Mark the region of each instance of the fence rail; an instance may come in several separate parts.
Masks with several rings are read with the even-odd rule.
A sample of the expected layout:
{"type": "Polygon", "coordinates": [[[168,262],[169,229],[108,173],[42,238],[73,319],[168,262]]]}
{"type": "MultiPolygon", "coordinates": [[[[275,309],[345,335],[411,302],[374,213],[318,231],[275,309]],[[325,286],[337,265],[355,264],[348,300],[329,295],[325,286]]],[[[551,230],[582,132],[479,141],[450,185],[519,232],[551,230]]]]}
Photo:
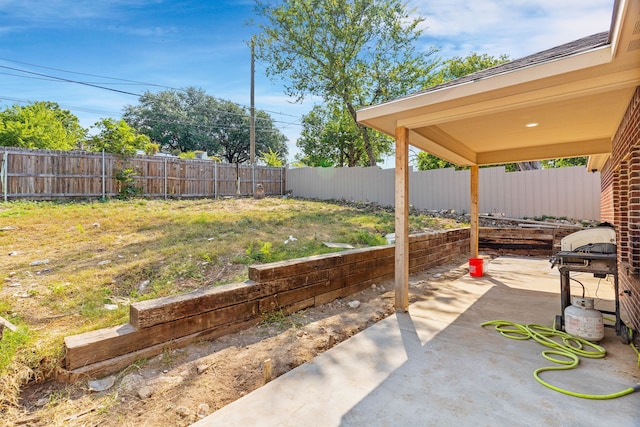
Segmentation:
{"type": "MultiPolygon", "coordinates": [[[[130,167],[134,172],[133,185],[141,189],[141,196],[157,198],[192,198],[254,195],[257,185],[261,184],[266,195],[280,195],[289,190],[297,197],[323,199],[368,201],[389,206],[394,204],[394,170],[374,168],[298,168],[290,169],[218,163],[206,160],[184,160],[170,157],[142,156],[126,159],[115,155],[77,151],[50,151],[0,147],[0,195],[5,200],[29,199],[36,200],[113,197],[119,194],[118,172],[130,167]]],[[[504,167],[480,168],[479,208],[481,212],[517,218],[543,216],[565,217],[592,220],[600,219],[600,174],[588,172],[584,167],[576,167],[518,172],[505,172],[504,167]]],[[[420,210],[452,210],[469,212],[470,177],[468,170],[441,169],[428,171],[410,171],[410,203],[420,210]]]]}
{"type": "Polygon", "coordinates": [[[70,151],[31,150],[0,146],[0,189],[3,200],[30,199],[92,198],[113,197],[119,194],[121,184],[117,178],[118,172],[128,169],[132,170],[133,186],[140,188],[140,196],[156,198],[195,198],[243,195],[254,195],[257,184],[261,184],[266,195],[283,194],[286,182],[286,172],[284,168],[219,163],[207,160],[185,160],[171,157],[141,156],[126,159],[112,154],[70,151]]]}
{"type": "MultiPolygon", "coordinates": [[[[506,172],[504,167],[480,168],[479,175],[479,208],[481,213],[497,214],[515,218],[549,216],[591,220],[600,220],[600,174],[589,172],[583,167],[573,167],[516,172],[506,172]]],[[[287,171],[288,187],[296,197],[342,200],[367,201],[389,206],[394,206],[394,169],[387,169],[354,167],[350,168],[296,168],[287,171]]],[[[421,210],[454,210],[461,212],[470,212],[470,175],[468,170],[441,169],[425,171],[411,171],[409,175],[410,204],[421,210]]]]}

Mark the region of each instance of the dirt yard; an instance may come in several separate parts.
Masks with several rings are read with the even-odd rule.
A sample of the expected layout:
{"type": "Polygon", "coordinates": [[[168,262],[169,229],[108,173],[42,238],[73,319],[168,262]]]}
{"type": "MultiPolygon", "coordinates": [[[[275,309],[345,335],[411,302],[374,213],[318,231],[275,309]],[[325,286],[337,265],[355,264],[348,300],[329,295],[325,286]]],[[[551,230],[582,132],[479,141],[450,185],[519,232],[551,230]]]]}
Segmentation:
{"type": "MultiPolygon", "coordinates": [[[[7,425],[54,426],[181,426],[188,425],[262,386],[265,381],[265,365],[272,364],[272,378],[276,377],[300,365],[394,312],[393,305],[393,282],[389,281],[373,285],[366,290],[347,298],[287,316],[272,314],[256,327],[209,342],[202,342],[182,349],[168,350],[158,357],[133,365],[116,375],[104,379],[98,383],[88,382],[72,385],[50,382],[28,386],[22,393],[21,408],[14,411],[9,419],[3,420],[7,425]]],[[[461,259],[455,263],[441,266],[410,276],[411,302],[431,297],[440,286],[467,273],[466,259],[461,259]]]]}

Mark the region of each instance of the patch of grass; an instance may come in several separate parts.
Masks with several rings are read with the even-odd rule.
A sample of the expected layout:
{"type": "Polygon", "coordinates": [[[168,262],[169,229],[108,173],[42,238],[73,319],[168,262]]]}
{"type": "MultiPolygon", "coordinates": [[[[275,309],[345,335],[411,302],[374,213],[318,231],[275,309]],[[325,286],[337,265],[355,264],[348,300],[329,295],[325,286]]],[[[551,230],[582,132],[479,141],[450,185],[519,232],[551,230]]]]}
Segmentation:
{"type": "Polygon", "coordinates": [[[245,252],[245,257],[234,258],[238,263],[255,262],[267,263],[306,257],[309,256],[340,251],[343,249],[330,248],[326,247],[321,241],[314,239],[310,239],[302,241],[299,239],[292,241],[287,239],[273,243],[269,241],[265,242],[257,241],[250,242],[245,252]]]}
{"type": "Polygon", "coordinates": [[[383,236],[378,234],[374,234],[366,230],[354,230],[346,233],[343,239],[344,243],[348,243],[355,246],[376,246],[383,245],[387,244],[387,240],[383,236]]]}
{"type": "Polygon", "coordinates": [[[33,338],[25,327],[21,327],[15,332],[11,331],[5,328],[3,335],[2,344],[0,347],[0,372],[4,372],[11,364],[18,350],[27,346],[31,342],[33,338]]]}
{"type": "Polygon", "coordinates": [[[275,327],[278,331],[282,331],[291,328],[300,328],[305,324],[302,320],[303,311],[295,313],[289,315],[285,314],[283,309],[277,310],[265,313],[262,316],[263,319],[262,324],[264,326],[271,327],[275,327]]]}
{"type": "MultiPolygon", "coordinates": [[[[185,200],[110,200],[75,202],[39,202],[19,201],[0,204],[0,226],[15,226],[1,234],[0,253],[18,252],[16,256],[3,258],[3,271],[12,271],[29,298],[12,298],[13,289],[0,282],[0,314],[20,326],[17,333],[6,332],[0,347],[0,395],[15,396],[15,389],[6,384],[22,384],[28,380],[45,378],[63,357],[63,337],[128,322],[128,303],[118,302],[118,310],[107,310],[104,306],[114,300],[131,302],[183,293],[204,286],[246,280],[250,264],[278,261],[338,251],[323,245],[322,241],[347,242],[359,247],[386,244],[384,235],[394,231],[394,211],[365,204],[332,203],[291,199],[267,198],[263,199],[185,200]],[[31,261],[49,259],[47,266],[31,267],[31,261]],[[47,268],[46,274],[35,274],[47,268]]],[[[410,230],[417,231],[429,227],[448,227],[428,216],[410,215],[410,230]]],[[[277,312],[271,320],[279,323],[277,312]]]]}
{"type": "Polygon", "coordinates": [[[170,365],[177,360],[178,357],[176,352],[170,348],[164,348],[163,351],[159,357],[159,358],[165,366],[169,366],[170,365]]]}

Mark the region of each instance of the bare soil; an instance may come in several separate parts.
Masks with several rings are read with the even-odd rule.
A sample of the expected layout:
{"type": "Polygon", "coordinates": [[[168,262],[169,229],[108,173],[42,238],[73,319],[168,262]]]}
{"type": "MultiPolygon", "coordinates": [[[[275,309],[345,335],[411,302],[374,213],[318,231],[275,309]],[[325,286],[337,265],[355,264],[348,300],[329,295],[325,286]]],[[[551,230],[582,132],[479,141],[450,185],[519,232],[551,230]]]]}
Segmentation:
{"type": "MultiPolygon", "coordinates": [[[[393,313],[394,294],[392,281],[385,281],[350,297],[286,316],[271,315],[255,327],[211,341],[201,342],[182,349],[168,349],[160,356],[135,364],[107,380],[113,380],[113,385],[103,391],[91,391],[92,384],[87,382],[73,385],[51,382],[30,385],[23,390],[21,404],[10,413],[8,419],[0,420],[0,424],[12,425],[48,426],[187,426],[260,387],[265,383],[264,367],[271,359],[273,379],[311,359],[393,313]],[[348,304],[356,301],[361,302],[356,309],[348,304]]],[[[444,265],[410,276],[410,301],[428,298],[440,287],[468,272],[466,260],[462,258],[454,263],[444,265]]]]}

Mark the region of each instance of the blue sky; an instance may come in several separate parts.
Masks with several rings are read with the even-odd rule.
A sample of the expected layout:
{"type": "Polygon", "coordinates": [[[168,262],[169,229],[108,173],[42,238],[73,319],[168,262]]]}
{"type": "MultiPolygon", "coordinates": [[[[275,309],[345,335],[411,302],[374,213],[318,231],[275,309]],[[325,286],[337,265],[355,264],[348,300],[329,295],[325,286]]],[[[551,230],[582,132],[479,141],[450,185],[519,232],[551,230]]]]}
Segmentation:
{"type": "MultiPolygon", "coordinates": [[[[30,101],[54,101],[80,118],[82,126],[89,127],[103,117],[119,118],[124,106],[137,104],[137,97],[78,84],[55,81],[23,71],[55,76],[134,93],[192,86],[202,88],[210,95],[246,105],[250,103],[250,53],[246,43],[255,28],[245,24],[253,19],[253,0],[228,1],[224,0],[181,1],[175,0],[0,0],[0,109],[16,103],[24,104],[30,101]],[[112,80],[105,77],[129,80],[146,84],[112,80]]],[[[465,56],[471,52],[508,55],[514,59],[598,32],[608,30],[614,0],[447,0],[425,1],[410,0],[409,5],[426,18],[421,42],[426,50],[430,45],[440,48],[439,57],[465,56]]],[[[313,98],[297,105],[285,96],[280,82],[269,80],[264,74],[264,65],[257,63],[256,68],[256,107],[270,112],[283,133],[288,136],[290,157],[296,152],[295,142],[300,131],[300,119],[313,105],[313,98]]]]}

